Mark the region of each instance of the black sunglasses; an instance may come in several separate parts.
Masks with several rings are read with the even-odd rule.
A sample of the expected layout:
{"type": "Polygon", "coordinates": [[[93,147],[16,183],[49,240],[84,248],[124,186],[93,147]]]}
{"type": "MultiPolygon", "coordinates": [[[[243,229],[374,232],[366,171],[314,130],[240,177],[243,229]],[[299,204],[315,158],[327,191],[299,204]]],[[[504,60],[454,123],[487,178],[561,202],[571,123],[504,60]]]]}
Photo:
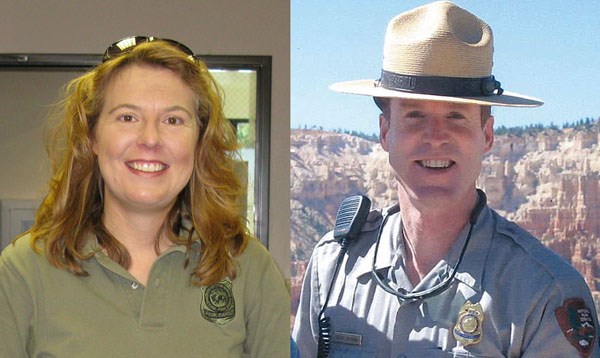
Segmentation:
{"type": "Polygon", "coordinates": [[[163,41],[175,47],[187,55],[192,59],[194,59],[194,54],[192,50],[188,47],[175,40],[158,38],[150,36],[131,36],[122,39],[110,45],[106,50],[103,56],[102,61],[103,63],[113,58],[130,51],[136,46],[142,43],[150,42],[155,41],[163,41]]]}

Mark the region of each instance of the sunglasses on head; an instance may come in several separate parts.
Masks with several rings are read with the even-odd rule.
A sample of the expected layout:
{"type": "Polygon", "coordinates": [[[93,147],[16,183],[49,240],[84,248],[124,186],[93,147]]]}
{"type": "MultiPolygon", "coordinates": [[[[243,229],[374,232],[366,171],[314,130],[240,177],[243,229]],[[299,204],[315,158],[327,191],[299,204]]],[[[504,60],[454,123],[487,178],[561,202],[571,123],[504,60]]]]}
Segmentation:
{"type": "Polygon", "coordinates": [[[130,51],[136,46],[142,43],[157,41],[162,41],[167,43],[175,47],[187,55],[192,59],[194,59],[194,54],[192,50],[188,47],[175,40],[158,38],[150,36],[131,36],[122,39],[110,45],[106,50],[101,61],[105,62],[122,54],[126,53],[130,51]]]}

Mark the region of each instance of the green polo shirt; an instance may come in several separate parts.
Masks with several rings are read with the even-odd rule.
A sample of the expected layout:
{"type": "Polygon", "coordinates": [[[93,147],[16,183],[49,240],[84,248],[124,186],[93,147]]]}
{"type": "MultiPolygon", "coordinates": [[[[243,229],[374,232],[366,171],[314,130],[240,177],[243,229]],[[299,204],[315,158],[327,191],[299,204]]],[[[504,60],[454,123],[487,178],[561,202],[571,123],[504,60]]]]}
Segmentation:
{"type": "Polygon", "coordinates": [[[87,357],[238,357],[246,355],[253,357],[289,357],[289,321],[290,309],[289,296],[280,273],[266,249],[256,240],[251,240],[244,253],[237,257],[238,275],[234,281],[225,280],[210,287],[197,287],[189,285],[190,275],[198,259],[198,246],[193,249],[189,266],[185,268],[186,247],[174,246],[160,256],[152,267],[145,287],[124,269],[102,253],[97,254],[82,265],[90,276],[77,277],[66,271],[51,266],[43,255],[36,254],[29,245],[30,237],[26,236],[6,248],[0,256],[0,357],[87,357]]]}

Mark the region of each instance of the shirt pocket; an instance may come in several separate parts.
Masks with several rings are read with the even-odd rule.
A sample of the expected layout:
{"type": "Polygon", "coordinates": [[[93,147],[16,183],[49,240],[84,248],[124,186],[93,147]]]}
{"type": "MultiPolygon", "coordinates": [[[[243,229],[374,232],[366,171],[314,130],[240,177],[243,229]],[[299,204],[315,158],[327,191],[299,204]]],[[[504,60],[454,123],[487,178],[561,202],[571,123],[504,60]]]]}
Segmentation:
{"type": "MultiPolygon", "coordinates": [[[[443,358],[490,358],[496,356],[484,355],[479,355],[468,351],[461,348],[457,347],[452,349],[452,351],[445,351],[439,348],[437,349],[431,349],[424,355],[417,355],[413,357],[419,357],[443,358]]],[[[398,356],[404,358],[402,355],[398,356]]],[[[408,356],[405,357],[408,358],[408,356]]]]}

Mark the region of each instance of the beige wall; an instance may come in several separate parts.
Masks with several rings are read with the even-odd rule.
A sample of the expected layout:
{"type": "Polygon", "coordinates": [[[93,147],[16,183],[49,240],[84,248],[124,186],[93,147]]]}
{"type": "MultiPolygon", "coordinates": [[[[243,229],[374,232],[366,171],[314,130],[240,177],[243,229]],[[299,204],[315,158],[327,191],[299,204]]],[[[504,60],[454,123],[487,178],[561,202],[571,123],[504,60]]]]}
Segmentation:
{"type": "MultiPolygon", "coordinates": [[[[143,1],[109,0],[102,1],[88,0],[55,0],[37,1],[3,0],[0,8],[0,53],[102,53],[108,44],[128,35],[149,35],[175,39],[187,45],[199,54],[218,55],[271,55],[273,60],[271,123],[270,212],[269,239],[271,251],[282,271],[289,277],[289,175],[290,43],[290,5],[288,0],[255,0],[251,1],[231,0],[147,0],[143,1]]],[[[8,130],[16,126],[6,124],[10,119],[0,118],[0,136],[6,145],[10,137],[8,130]]],[[[11,161],[16,164],[34,157],[31,153],[11,153],[11,161]]],[[[31,179],[20,178],[17,169],[2,167],[1,171],[14,173],[14,181],[31,179]]],[[[13,193],[13,198],[23,198],[22,193],[13,193]]],[[[7,83],[2,83],[1,88],[12,87],[7,83]]],[[[39,150],[39,145],[32,145],[34,149],[39,150]]],[[[3,102],[0,94],[0,107],[3,102]]]]}

